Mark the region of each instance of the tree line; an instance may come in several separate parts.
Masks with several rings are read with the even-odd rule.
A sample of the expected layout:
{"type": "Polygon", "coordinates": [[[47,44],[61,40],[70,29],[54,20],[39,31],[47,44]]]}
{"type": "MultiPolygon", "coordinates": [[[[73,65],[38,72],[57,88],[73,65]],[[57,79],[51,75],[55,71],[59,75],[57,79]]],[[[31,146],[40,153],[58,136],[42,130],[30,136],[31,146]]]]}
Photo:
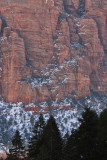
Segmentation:
{"type": "Polygon", "coordinates": [[[30,138],[28,147],[26,149],[23,145],[23,141],[21,138],[19,131],[17,130],[13,138],[11,147],[8,152],[6,160],[99,160],[107,160],[107,109],[103,110],[99,117],[96,112],[88,108],[85,108],[85,110],[82,114],[82,118],[79,118],[80,125],[78,129],[72,130],[71,136],[67,133],[62,139],[59,129],[55,120],[53,116],[51,114],[49,119],[46,124],[44,120],[42,113],[39,117],[38,121],[35,123],[33,131],[33,136],[30,138]]]}

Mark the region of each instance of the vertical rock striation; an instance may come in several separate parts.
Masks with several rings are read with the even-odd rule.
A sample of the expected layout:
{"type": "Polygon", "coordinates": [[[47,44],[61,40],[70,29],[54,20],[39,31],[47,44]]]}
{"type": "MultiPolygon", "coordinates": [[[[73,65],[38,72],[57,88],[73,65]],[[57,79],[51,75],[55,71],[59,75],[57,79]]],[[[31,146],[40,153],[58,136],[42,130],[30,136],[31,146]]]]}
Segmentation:
{"type": "Polygon", "coordinates": [[[84,97],[90,95],[90,89],[96,92],[103,93],[107,93],[107,20],[107,4],[106,0],[89,0],[25,0],[6,0],[4,1],[0,0],[0,37],[1,35],[0,44],[0,90],[1,98],[4,98],[8,102],[22,102],[26,104],[33,102],[36,103],[46,101],[50,98],[54,100],[63,98],[64,97],[71,97],[75,95],[75,97],[84,97]]]}

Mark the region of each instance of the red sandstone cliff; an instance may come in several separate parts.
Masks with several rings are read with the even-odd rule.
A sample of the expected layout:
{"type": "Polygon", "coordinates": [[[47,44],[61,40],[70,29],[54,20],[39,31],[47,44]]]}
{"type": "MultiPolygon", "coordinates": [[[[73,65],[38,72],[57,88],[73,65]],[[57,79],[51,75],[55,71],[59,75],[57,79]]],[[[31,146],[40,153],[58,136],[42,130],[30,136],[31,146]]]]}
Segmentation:
{"type": "Polygon", "coordinates": [[[90,95],[90,89],[100,93],[107,93],[107,0],[98,0],[50,0],[6,0],[4,1],[0,0],[0,30],[1,36],[0,45],[1,49],[0,56],[0,91],[1,97],[5,99],[8,102],[14,102],[21,101],[25,103],[45,101],[49,98],[55,99],[59,99],[65,96],[71,97],[75,94],[76,97],[80,97],[90,95]]]}

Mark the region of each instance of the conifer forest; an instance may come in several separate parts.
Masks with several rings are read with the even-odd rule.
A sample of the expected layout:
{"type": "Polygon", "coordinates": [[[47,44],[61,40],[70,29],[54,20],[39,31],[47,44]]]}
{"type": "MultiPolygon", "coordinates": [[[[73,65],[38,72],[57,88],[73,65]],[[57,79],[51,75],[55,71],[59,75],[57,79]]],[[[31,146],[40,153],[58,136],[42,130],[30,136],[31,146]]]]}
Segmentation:
{"type": "Polygon", "coordinates": [[[45,122],[42,114],[40,114],[39,118],[36,122],[33,128],[33,135],[29,140],[27,147],[23,145],[23,139],[22,139],[19,131],[17,130],[12,140],[10,149],[7,153],[7,157],[6,160],[99,160],[106,160],[107,158],[107,109],[103,110],[99,116],[98,116],[96,112],[87,107],[86,107],[84,113],[83,111],[82,116],[83,117],[79,118],[80,125],[78,129],[72,130],[70,136],[67,132],[64,137],[62,137],[56,122],[53,116],[51,114],[46,124],[45,122]]]}

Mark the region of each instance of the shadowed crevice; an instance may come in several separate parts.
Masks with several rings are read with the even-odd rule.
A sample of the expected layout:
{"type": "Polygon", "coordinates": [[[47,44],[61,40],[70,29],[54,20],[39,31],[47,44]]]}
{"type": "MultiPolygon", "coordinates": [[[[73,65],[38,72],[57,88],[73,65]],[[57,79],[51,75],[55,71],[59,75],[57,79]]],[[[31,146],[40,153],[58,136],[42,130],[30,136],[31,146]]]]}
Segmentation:
{"type": "Polygon", "coordinates": [[[3,34],[4,28],[7,27],[7,24],[3,16],[0,16],[0,18],[2,21],[1,30],[0,35],[2,38],[3,34]]]}
{"type": "Polygon", "coordinates": [[[85,0],[79,0],[79,6],[77,12],[77,13],[80,17],[84,15],[85,11],[85,0]]]}

